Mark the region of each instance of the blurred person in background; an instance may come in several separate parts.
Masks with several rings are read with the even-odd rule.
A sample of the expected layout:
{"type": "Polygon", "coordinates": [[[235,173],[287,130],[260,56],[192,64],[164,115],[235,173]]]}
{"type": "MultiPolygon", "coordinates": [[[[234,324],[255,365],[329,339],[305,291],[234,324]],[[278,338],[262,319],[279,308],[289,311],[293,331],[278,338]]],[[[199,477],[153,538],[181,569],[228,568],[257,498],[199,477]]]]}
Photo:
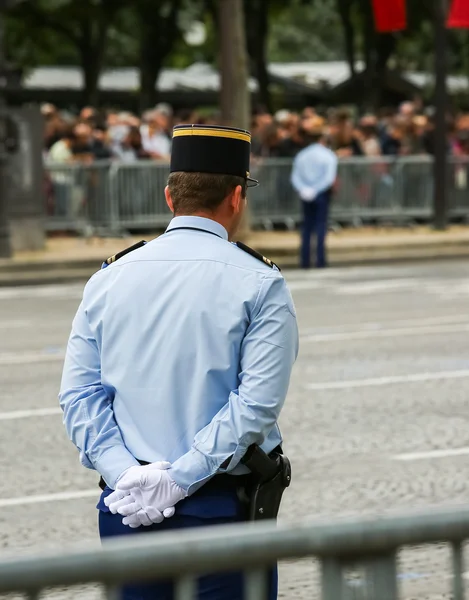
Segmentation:
{"type": "Polygon", "coordinates": [[[360,120],[357,132],[357,138],[364,156],[371,157],[381,156],[381,147],[378,132],[378,121],[376,116],[372,115],[365,115],[360,120]]]}
{"type": "Polygon", "coordinates": [[[277,126],[278,130],[279,137],[282,139],[288,138],[291,134],[291,130],[294,120],[294,115],[287,110],[283,109],[276,112],[274,116],[274,121],[277,126]]]}
{"type": "MultiPolygon", "coordinates": [[[[71,195],[74,183],[74,174],[65,168],[63,169],[53,169],[50,173],[50,181],[52,194],[48,199],[48,213],[52,214],[56,217],[66,217],[71,211],[71,195]]],[[[73,126],[68,126],[62,130],[62,138],[53,144],[48,154],[48,161],[58,165],[67,165],[73,163],[75,159],[74,153],[74,149],[76,141],[75,131],[73,126]]]]}
{"type": "Polygon", "coordinates": [[[302,233],[300,266],[306,269],[311,267],[311,237],[314,232],[316,236],[316,268],[323,268],[327,266],[325,244],[328,226],[329,207],[332,189],[336,179],[338,162],[337,156],[325,146],[325,122],[321,117],[315,116],[304,120],[305,140],[310,144],[298,153],[294,160],[291,178],[292,185],[300,197],[304,216],[302,233]]]}
{"type": "Polygon", "coordinates": [[[79,122],[74,129],[76,140],[74,147],[74,155],[75,161],[89,167],[93,165],[93,168],[88,168],[79,173],[74,188],[74,210],[76,214],[84,209],[92,230],[95,230],[106,222],[106,209],[102,192],[103,184],[108,175],[107,165],[101,166],[92,164],[97,160],[103,160],[112,156],[106,141],[106,133],[98,128],[93,129],[89,122],[79,122]]]}
{"type": "Polygon", "coordinates": [[[113,154],[110,145],[109,138],[106,126],[101,124],[95,126],[92,132],[91,146],[92,154],[96,160],[108,160],[112,158],[113,154]]]}
{"type": "Polygon", "coordinates": [[[166,112],[159,110],[155,110],[145,114],[147,123],[141,126],[140,132],[142,139],[142,144],[144,149],[153,159],[169,161],[171,150],[171,141],[167,133],[169,126],[169,118],[166,112]]]}
{"type": "Polygon", "coordinates": [[[200,118],[195,112],[190,109],[182,109],[175,114],[173,118],[173,122],[174,126],[183,124],[200,123],[200,118]]]}
{"type": "Polygon", "coordinates": [[[90,125],[84,122],[78,122],[74,128],[75,142],[73,151],[75,160],[82,163],[87,164],[91,163],[94,159],[92,149],[92,129],[90,125]]]}
{"type": "Polygon", "coordinates": [[[218,111],[212,111],[207,114],[200,116],[200,120],[197,120],[197,113],[194,114],[195,119],[190,122],[197,123],[207,125],[223,125],[222,120],[221,113],[218,111]]]}
{"type": "Polygon", "coordinates": [[[426,129],[423,135],[423,145],[426,153],[430,155],[434,155],[435,148],[434,147],[435,125],[435,111],[433,107],[428,107],[425,112],[425,114],[427,121],[426,129]]]}
{"type": "Polygon", "coordinates": [[[302,126],[303,119],[300,120],[299,116],[295,114],[292,114],[289,121],[288,131],[289,135],[281,140],[278,152],[279,157],[288,158],[294,158],[306,145],[304,133],[302,126]]]}
{"type": "Polygon", "coordinates": [[[49,103],[41,105],[41,111],[44,121],[44,147],[47,152],[55,143],[61,139],[66,128],[66,124],[60,115],[57,109],[54,105],[49,103]]]}
{"type": "Polygon", "coordinates": [[[403,153],[403,143],[406,135],[407,127],[407,122],[401,118],[395,117],[391,122],[386,131],[382,136],[381,147],[383,155],[388,156],[397,156],[403,153]]]}
{"type": "MultiPolygon", "coordinates": [[[[305,146],[305,140],[300,127],[300,118],[298,114],[294,113],[286,113],[288,114],[279,116],[277,112],[276,118],[280,123],[279,127],[280,131],[280,142],[278,146],[276,155],[280,158],[289,159],[293,159],[305,146]]],[[[290,170],[288,163],[279,165],[276,180],[276,194],[278,198],[279,208],[287,214],[291,212],[291,202],[296,200],[296,195],[290,180],[290,170]]]]}
{"type": "Polygon", "coordinates": [[[410,154],[425,154],[426,152],[424,141],[426,130],[427,132],[428,121],[427,117],[423,115],[416,115],[412,118],[412,122],[410,127],[411,131],[410,154]]]}
{"type": "Polygon", "coordinates": [[[416,113],[416,107],[412,101],[405,101],[400,104],[398,112],[398,116],[399,116],[405,119],[409,122],[411,122],[416,113]]]}
{"type": "Polygon", "coordinates": [[[112,158],[112,153],[108,143],[107,131],[104,126],[98,125],[93,128],[88,122],[79,122],[75,127],[76,144],[74,150],[75,158],[79,161],[88,164],[96,160],[106,160],[112,158]]]}
{"type": "Polygon", "coordinates": [[[166,118],[165,122],[162,125],[163,130],[166,135],[170,140],[172,139],[173,123],[173,110],[170,104],[162,102],[156,105],[154,110],[161,115],[164,115],[166,118]]]}
{"type": "Polygon", "coordinates": [[[79,116],[79,121],[86,123],[93,128],[97,125],[98,121],[98,114],[97,110],[93,107],[88,106],[81,109],[79,116]]]}
{"type": "Polygon", "coordinates": [[[305,107],[302,112],[301,114],[301,118],[304,119],[309,119],[309,118],[317,116],[317,114],[316,110],[312,107],[305,107]]]}
{"type": "MultiPolygon", "coordinates": [[[[422,142],[424,150],[427,154],[434,155],[435,151],[435,137],[436,115],[435,107],[431,106],[426,109],[425,114],[427,121],[426,130],[423,136],[422,142]]],[[[447,128],[447,149],[448,155],[454,154],[457,150],[456,136],[458,127],[451,114],[447,114],[446,120],[447,128]]]]}
{"type": "MultiPolygon", "coordinates": [[[[123,194],[118,201],[118,208],[120,217],[124,219],[133,218],[143,218],[151,212],[151,200],[145,178],[139,175],[139,171],[134,171],[135,177],[131,178],[132,184],[132,195],[123,194]]],[[[114,158],[127,164],[134,164],[140,160],[151,159],[150,154],[144,150],[139,127],[130,127],[126,136],[115,150],[114,158]]]]}
{"type": "Polygon", "coordinates": [[[48,153],[48,161],[61,164],[73,162],[74,158],[73,150],[76,139],[74,128],[73,126],[69,126],[62,129],[61,138],[53,144],[48,153]]]}
{"type": "Polygon", "coordinates": [[[452,150],[453,154],[461,156],[467,156],[467,142],[469,131],[469,114],[462,113],[455,119],[453,132],[452,146],[452,150]]]}
{"type": "Polygon", "coordinates": [[[336,153],[339,158],[345,158],[355,156],[361,156],[363,153],[359,142],[355,134],[352,120],[348,111],[340,110],[333,115],[329,128],[328,144],[331,149],[336,153]]]}
{"type": "Polygon", "coordinates": [[[387,135],[388,130],[390,126],[391,126],[396,115],[396,110],[391,107],[382,107],[378,112],[378,138],[379,136],[381,147],[384,139],[387,135]]]}
{"type": "MultiPolygon", "coordinates": [[[[112,154],[118,154],[121,144],[128,134],[132,122],[133,116],[131,113],[123,112],[118,113],[116,112],[109,112],[106,120],[107,136],[112,154]]],[[[139,126],[139,121],[135,118],[137,121],[137,126],[139,126]]]]}
{"type": "Polygon", "coordinates": [[[272,115],[262,109],[258,109],[258,112],[255,112],[252,118],[251,125],[251,136],[252,134],[251,148],[252,156],[257,157],[262,156],[262,145],[266,129],[270,127],[274,122],[272,115]]]}
{"type": "Polygon", "coordinates": [[[150,154],[144,150],[140,131],[138,127],[131,127],[123,141],[115,148],[114,155],[116,158],[126,163],[131,163],[143,159],[147,159],[151,158],[150,154]]]}
{"type": "Polygon", "coordinates": [[[278,152],[279,152],[280,139],[278,127],[276,123],[273,122],[263,127],[259,134],[255,150],[253,153],[254,156],[266,158],[279,156],[278,152]]]}
{"type": "Polygon", "coordinates": [[[449,139],[449,151],[455,157],[450,163],[448,169],[448,178],[451,183],[452,188],[452,201],[454,206],[467,206],[467,202],[469,187],[469,115],[465,114],[461,114],[455,119],[449,139]]]}

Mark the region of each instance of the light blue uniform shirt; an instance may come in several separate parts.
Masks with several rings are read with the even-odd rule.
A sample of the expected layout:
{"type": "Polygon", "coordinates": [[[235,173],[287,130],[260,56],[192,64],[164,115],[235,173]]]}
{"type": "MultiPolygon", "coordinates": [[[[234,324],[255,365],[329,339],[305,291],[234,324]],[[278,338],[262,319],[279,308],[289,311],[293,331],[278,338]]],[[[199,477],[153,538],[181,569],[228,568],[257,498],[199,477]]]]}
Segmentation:
{"type": "Polygon", "coordinates": [[[302,200],[312,202],[321,193],[331,188],[335,181],[337,174],[338,160],[336,155],[330,150],[321,144],[315,143],[305,148],[298,153],[294,160],[291,178],[291,183],[300,196],[302,200]]]}
{"type": "Polygon", "coordinates": [[[137,459],[150,462],[165,460],[172,462],[170,474],[177,483],[191,494],[215,474],[222,472],[239,474],[246,470],[239,462],[250,445],[256,443],[269,453],[282,441],[277,421],[286,397],[292,367],[298,352],[298,331],[292,298],[280,273],[228,242],[227,231],[215,221],[198,217],[177,217],[172,220],[165,234],[134,251],[94,275],[87,284],[73,324],[67,350],[60,392],[60,401],[68,434],[79,450],[82,464],[99,472],[111,489],[125,469],[137,464],[137,459]],[[203,230],[178,229],[182,227],[198,228],[203,230]]]}

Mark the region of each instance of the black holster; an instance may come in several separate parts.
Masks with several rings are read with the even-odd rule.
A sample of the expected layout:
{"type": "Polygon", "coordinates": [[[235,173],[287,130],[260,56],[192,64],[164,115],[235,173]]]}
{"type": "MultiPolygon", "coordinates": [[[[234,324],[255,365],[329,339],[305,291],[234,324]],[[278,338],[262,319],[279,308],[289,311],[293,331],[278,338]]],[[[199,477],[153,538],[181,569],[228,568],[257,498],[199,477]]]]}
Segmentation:
{"type": "Polygon", "coordinates": [[[251,472],[250,481],[245,489],[247,506],[247,519],[253,521],[267,519],[276,519],[279,511],[281,501],[284,491],[291,484],[291,465],[289,459],[282,454],[281,448],[276,449],[268,455],[256,445],[252,445],[248,450],[241,462],[249,468],[251,472]]]}

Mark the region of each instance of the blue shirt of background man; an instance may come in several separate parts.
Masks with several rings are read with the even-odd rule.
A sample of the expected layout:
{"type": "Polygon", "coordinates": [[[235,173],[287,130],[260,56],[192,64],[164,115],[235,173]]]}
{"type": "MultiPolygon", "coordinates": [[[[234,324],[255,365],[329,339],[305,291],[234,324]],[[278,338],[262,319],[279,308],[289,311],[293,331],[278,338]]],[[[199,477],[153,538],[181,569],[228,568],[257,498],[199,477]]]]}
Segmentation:
{"type": "Polygon", "coordinates": [[[331,150],[319,143],[315,143],[310,145],[298,153],[294,160],[293,168],[291,176],[291,183],[303,201],[310,202],[314,201],[318,195],[330,189],[336,180],[338,164],[338,158],[331,150]]]}

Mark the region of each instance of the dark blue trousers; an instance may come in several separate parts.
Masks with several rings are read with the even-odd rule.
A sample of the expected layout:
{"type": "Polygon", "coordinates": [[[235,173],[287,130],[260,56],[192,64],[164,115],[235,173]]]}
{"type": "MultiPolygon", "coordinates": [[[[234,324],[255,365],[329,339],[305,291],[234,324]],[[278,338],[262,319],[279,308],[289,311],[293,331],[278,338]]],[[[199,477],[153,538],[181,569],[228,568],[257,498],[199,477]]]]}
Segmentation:
{"type": "Polygon", "coordinates": [[[308,202],[302,201],[303,213],[303,222],[301,252],[301,268],[310,268],[311,264],[311,238],[313,234],[316,236],[316,259],[315,264],[317,268],[322,268],[327,266],[325,243],[328,226],[328,219],[330,196],[330,191],[325,191],[317,196],[313,202],[308,202]]]}
{"type": "MultiPolygon", "coordinates": [[[[99,511],[99,527],[101,539],[125,535],[143,535],[147,532],[176,530],[185,528],[204,527],[238,522],[240,518],[234,517],[202,518],[193,516],[176,514],[174,517],[164,520],[161,524],[133,529],[122,524],[122,518],[119,514],[115,515],[109,512],[99,511]]],[[[244,600],[243,587],[243,574],[239,571],[229,573],[221,573],[203,576],[198,581],[198,600],[244,600]]],[[[121,600],[174,600],[173,586],[170,582],[164,581],[159,583],[145,584],[130,584],[123,586],[121,600]]],[[[270,576],[270,587],[269,600],[277,600],[277,571],[275,567],[270,576]]]]}

